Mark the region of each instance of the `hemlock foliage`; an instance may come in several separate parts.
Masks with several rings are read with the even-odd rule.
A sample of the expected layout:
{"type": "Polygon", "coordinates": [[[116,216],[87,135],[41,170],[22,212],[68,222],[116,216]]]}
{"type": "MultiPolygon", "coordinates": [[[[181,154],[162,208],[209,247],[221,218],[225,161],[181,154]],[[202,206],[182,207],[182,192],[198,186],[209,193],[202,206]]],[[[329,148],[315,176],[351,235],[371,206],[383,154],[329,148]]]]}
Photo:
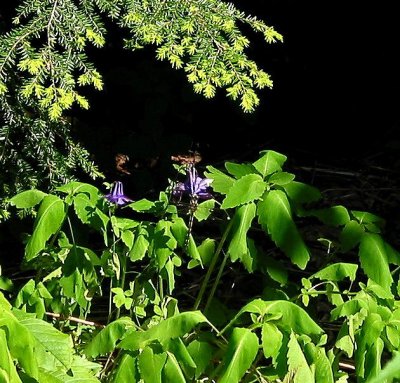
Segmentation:
{"type": "MultiPolygon", "coordinates": [[[[71,137],[69,110],[75,105],[85,109],[89,109],[89,100],[82,93],[82,88],[88,86],[101,91],[103,84],[102,77],[87,53],[88,46],[103,47],[107,38],[105,23],[107,17],[130,34],[124,43],[127,49],[136,50],[148,45],[154,46],[156,59],[168,61],[173,68],[182,69],[196,92],[210,98],[216,94],[218,88],[224,88],[229,98],[238,101],[245,112],[252,112],[260,102],[256,90],[273,85],[269,75],[244,53],[250,42],[240,28],[245,25],[262,34],[267,43],[282,41],[282,36],[271,27],[255,17],[244,14],[233,5],[219,0],[25,0],[17,7],[12,28],[0,35],[0,108],[1,112],[0,141],[1,186],[0,196],[9,196],[24,189],[59,185],[73,179],[77,169],[81,169],[93,178],[103,176],[91,159],[87,151],[71,137]]],[[[8,215],[3,209],[0,215],[8,215]]]]}

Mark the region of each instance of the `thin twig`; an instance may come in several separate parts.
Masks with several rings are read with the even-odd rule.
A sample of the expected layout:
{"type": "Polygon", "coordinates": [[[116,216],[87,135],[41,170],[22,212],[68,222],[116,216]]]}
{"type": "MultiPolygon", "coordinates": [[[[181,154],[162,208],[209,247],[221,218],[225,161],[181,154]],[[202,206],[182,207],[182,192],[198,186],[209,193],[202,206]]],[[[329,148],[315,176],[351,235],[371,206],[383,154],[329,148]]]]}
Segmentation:
{"type": "Polygon", "coordinates": [[[51,316],[51,317],[66,321],[67,320],[91,326],[102,328],[106,327],[105,326],[101,324],[91,321],[86,320],[79,318],[71,316],[69,316],[65,317],[58,313],[46,312],[46,315],[51,316]]]}

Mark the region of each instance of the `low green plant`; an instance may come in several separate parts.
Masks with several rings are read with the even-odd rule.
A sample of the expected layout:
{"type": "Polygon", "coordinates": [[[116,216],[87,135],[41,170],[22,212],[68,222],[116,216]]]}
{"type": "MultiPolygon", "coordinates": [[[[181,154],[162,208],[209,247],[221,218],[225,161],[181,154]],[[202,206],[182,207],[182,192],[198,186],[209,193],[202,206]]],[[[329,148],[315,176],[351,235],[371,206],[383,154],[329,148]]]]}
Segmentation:
{"type": "Polygon", "coordinates": [[[4,381],[32,381],[45,382],[77,380],[111,382],[289,382],[316,383],[375,382],[393,382],[400,377],[398,369],[394,367],[400,343],[399,271],[400,255],[383,237],[384,220],[374,214],[323,204],[321,193],[316,188],[296,180],[294,174],[284,171],[285,155],[267,149],[252,163],[226,162],[224,171],[207,165],[204,178],[198,176],[193,164],[188,166],[189,180],[171,186],[159,194],[158,200],[129,201],[118,184],[106,196],[92,185],[76,182],[66,184],[50,194],[34,189],[25,191],[11,198],[10,203],[18,209],[34,209],[36,215],[33,230],[26,244],[23,268],[35,273],[23,286],[10,286],[6,277],[2,276],[4,295],[0,295],[0,375],[4,381]],[[193,214],[193,231],[186,215],[179,210],[186,196],[190,201],[189,215],[193,214]],[[13,335],[16,331],[24,336],[23,346],[13,335]],[[313,225],[321,230],[306,231],[313,225]],[[393,357],[394,361],[383,367],[393,357]]]}

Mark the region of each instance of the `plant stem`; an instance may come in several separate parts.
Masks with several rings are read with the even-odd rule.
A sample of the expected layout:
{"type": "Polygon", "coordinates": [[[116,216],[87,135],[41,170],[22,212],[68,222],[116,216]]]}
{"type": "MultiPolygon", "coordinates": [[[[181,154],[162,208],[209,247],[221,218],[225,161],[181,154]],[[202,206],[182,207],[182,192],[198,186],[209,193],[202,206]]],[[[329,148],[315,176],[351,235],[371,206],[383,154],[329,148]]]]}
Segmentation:
{"type": "Polygon", "coordinates": [[[193,309],[196,310],[198,309],[206,289],[212,273],[214,269],[220,253],[226,240],[231,228],[233,224],[233,220],[230,220],[230,221],[224,232],[216,250],[210,264],[202,284],[198,295],[194,305],[193,309]]]}
{"type": "Polygon", "coordinates": [[[210,304],[213,298],[217,287],[221,278],[226,262],[228,258],[229,253],[227,252],[226,252],[219,268],[217,276],[214,282],[212,287],[208,298],[204,309],[204,314],[206,314],[210,304]]]}

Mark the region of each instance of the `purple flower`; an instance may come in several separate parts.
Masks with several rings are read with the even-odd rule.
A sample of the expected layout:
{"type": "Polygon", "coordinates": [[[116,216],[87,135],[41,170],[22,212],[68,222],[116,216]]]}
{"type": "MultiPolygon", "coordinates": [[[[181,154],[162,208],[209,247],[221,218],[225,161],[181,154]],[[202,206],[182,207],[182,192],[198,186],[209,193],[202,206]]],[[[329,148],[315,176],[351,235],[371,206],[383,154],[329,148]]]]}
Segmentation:
{"type": "Polygon", "coordinates": [[[195,168],[192,165],[187,172],[188,176],[187,180],[183,183],[181,182],[176,185],[173,191],[174,195],[180,198],[184,193],[188,194],[192,198],[205,199],[212,198],[212,193],[208,192],[208,188],[212,182],[212,179],[204,178],[199,177],[195,168]]]}
{"type": "Polygon", "coordinates": [[[132,202],[132,200],[124,194],[123,189],[123,185],[121,181],[115,181],[110,194],[105,195],[105,197],[108,201],[117,205],[124,205],[129,202],[132,202]]]}

